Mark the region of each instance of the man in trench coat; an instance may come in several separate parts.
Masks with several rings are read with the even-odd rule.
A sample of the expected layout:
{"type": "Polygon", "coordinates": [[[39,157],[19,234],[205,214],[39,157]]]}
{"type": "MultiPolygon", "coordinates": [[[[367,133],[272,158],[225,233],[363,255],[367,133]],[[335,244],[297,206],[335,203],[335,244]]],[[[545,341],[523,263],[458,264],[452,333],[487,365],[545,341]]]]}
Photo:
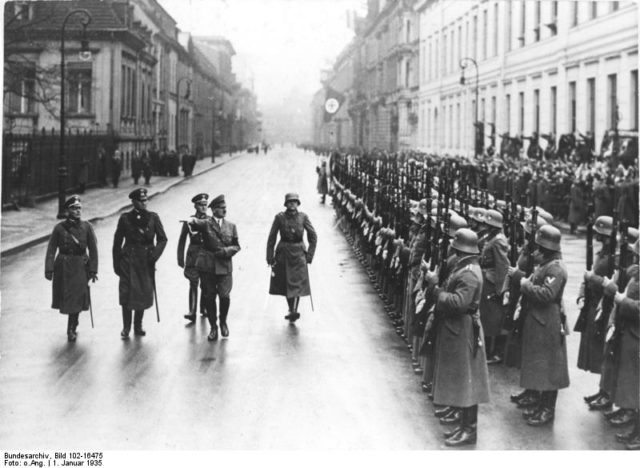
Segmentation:
{"type": "Polygon", "coordinates": [[[144,310],[153,306],[154,299],[155,277],[155,265],[165,249],[167,241],[163,226],[157,213],[147,211],[147,191],[144,187],[133,191],[129,195],[134,207],[132,210],[120,216],[114,238],[112,251],[114,272],[119,276],[119,302],[122,307],[123,327],[121,334],[122,339],[129,339],[132,317],[132,310],[135,310],[134,323],[134,335],[139,336],[147,335],[142,326],[144,310]]]}

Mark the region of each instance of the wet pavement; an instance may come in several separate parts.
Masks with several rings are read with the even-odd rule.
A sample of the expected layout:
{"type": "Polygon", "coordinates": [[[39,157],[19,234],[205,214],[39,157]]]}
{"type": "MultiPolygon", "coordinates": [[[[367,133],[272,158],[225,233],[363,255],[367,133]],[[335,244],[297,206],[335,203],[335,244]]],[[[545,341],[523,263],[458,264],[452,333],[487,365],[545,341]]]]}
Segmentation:
{"type": "MultiPolygon", "coordinates": [[[[45,243],[2,258],[0,337],[0,444],[5,449],[40,449],[157,450],[281,449],[306,450],[357,449],[425,450],[445,448],[440,425],[413,369],[407,344],[396,334],[368,277],[337,226],[332,206],[320,204],[315,190],[315,156],[290,147],[276,148],[267,155],[247,154],[172,187],[152,198],[148,208],[159,213],[170,241],[156,268],[161,322],[157,323],[153,308],[145,316],[146,337],[120,340],[121,318],[117,295],[118,283],[111,264],[111,247],[117,216],[107,217],[95,223],[100,255],[99,281],[91,286],[96,328],[91,328],[88,313],[81,314],[78,342],[66,342],[66,318],[50,309],[51,285],[43,278],[45,243]],[[188,283],[177,265],[176,252],[181,220],[192,213],[191,196],[203,191],[227,196],[228,219],[237,224],[242,249],[234,259],[234,279],[229,320],[230,338],[211,343],[206,340],[210,328],[203,318],[190,326],[182,317],[186,312],[188,283]],[[309,214],[319,236],[317,253],[310,270],[313,300],[301,299],[301,318],[294,326],[285,321],[285,298],[267,295],[270,271],[265,260],[266,239],[274,215],[283,209],[284,193],[298,191],[302,201],[300,210],[309,214]]],[[[619,449],[613,433],[599,413],[589,412],[581,397],[595,391],[599,377],[576,369],[578,334],[568,336],[571,387],[560,392],[554,425],[540,428],[528,427],[507,396],[517,389],[517,371],[500,366],[490,367],[491,403],[480,407],[478,449],[619,449]]],[[[565,298],[569,321],[572,326],[578,313],[575,301],[584,265],[584,240],[566,234],[562,245],[570,275],[565,298]]]]}

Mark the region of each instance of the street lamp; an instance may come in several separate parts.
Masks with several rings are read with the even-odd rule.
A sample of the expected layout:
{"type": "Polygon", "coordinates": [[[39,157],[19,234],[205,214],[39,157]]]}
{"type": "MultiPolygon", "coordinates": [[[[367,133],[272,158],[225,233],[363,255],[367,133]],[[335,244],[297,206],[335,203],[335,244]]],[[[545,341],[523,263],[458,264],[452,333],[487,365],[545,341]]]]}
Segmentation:
{"type": "Polygon", "coordinates": [[[179,153],[179,126],[180,122],[179,118],[180,114],[179,102],[180,98],[179,91],[180,87],[180,83],[186,80],[188,82],[188,86],[187,91],[185,95],[185,99],[189,99],[190,93],[190,87],[193,81],[188,77],[182,77],[177,81],[176,88],[176,122],[175,135],[176,143],[175,141],[176,147],[176,152],[179,153]]]}
{"type": "Polygon", "coordinates": [[[60,64],[61,80],[61,90],[60,94],[61,98],[60,115],[60,142],[58,175],[59,179],[58,190],[58,219],[64,219],[65,180],[67,175],[67,171],[65,154],[65,30],[68,20],[75,15],[81,15],[84,17],[80,19],[82,26],[81,48],[79,54],[79,58],[85,61],[91,59],[91,53],[89,49],[89,44],[86,38],[86,28],[90,24],[92,17],[86,9],[74,9],[67,14],[62,24],[61,31],[61,60],[60,64]]]}
{"type": "MultiPolygon", "coordinates": [[[[479,101],[478,100],[479,74],[477,62],[473,58],[465,57],[460,60],[461,75],[460,80],[460,85],[465,85],[465,75],[464,75],[466,67],[471,63],[475,68],[476,75],[475,86],[475,112],[474,131],[477,132],[478,114],[479,101]]],[[[474,139],[474,150],[476,145],[474,139]]]]}

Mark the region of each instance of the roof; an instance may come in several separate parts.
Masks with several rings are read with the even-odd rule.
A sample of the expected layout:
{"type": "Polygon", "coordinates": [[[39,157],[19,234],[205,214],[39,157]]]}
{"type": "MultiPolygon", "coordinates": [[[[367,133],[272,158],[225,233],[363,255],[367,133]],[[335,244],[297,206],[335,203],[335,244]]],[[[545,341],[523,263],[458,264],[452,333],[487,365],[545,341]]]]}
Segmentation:
{"type": "Polygon", "coordinates": [[[213,35],[211,36],[193,36],[193,39],[203,44],[210,46],[214,46],[221,45],[227,48],[229,53],[233,56],[236,52],[231,42],[226,38],[222,36],[213,35]]]}

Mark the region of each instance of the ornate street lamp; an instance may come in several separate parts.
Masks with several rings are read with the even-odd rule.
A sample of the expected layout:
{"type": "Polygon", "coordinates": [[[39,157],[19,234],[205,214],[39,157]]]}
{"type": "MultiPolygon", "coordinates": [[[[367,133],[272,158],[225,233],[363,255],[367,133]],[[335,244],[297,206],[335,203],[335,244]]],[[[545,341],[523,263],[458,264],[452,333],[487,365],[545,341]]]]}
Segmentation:
{"type": "MultiPolygon", "coordinates": [[[[473,58],[465,57],[460,60],[461,75],[460,80],[460,85],[465,85],[465,70],[468,65],[471,64],[475,67],[475,107],[474,136],[478,130],[478,111],[479,103],[478,98],[479,78],[479,74],[477,62],[473,58]]],[[[478,138],[474,139],[474,152],[475,150],[475,142],[478,138]]]]}
{"type": "Polygon", "coordinates": [[[64,216],[65,180],[67,175],[67,171],[65,154],[65,29],[68,21],[72,16],[79,15],[83,16],[80,20],[82,28],[81,48],[79,54],[79,58],[84,61],[91,59],[91,53],[89,49],[89,43],[86,37],[86,28],[90,24],[92,17],[86,9],[76,9],[69,12],[66,16],[62,24],[61,31],[61,60],[60,64],[61,78],[61,90],[60,94],[61,98],[60,113],[60,149],[58,175],[59,179],[58,190],[58,218],[63,220],[64,216]]]}
{"type": "Polygon", "coordinates": [[[177,81],[176,88],[176,122],[175,135],[176,143],[175,141],[176,147],[176,152],[179,153],[179,137],[180,111],[179,104],[180,96],[179,91],[181,82],[186,81],[188,82],[188,86],[187,90],[185,94],[185,99],[189,99],[190,95],[190,88],[193,81],[188,77],[182,77],[177,81]]]}

